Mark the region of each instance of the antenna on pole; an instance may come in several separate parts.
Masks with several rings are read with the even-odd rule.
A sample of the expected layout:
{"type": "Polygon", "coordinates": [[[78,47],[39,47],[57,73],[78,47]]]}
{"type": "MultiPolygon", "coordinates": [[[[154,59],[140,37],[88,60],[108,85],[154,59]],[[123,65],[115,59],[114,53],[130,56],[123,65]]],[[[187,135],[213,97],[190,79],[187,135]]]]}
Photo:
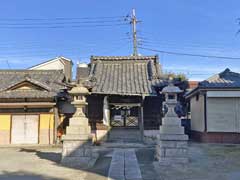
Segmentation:
{"type": "Polygon", "coordinates": [[[137,36],[136,25],[138,22],[136,16],[135,9],[132,9],[132,14],[130,24],[132,24],[132,29],[133,43],[133,56],[137,56],[138,55],[137,46],[137,36]]]}

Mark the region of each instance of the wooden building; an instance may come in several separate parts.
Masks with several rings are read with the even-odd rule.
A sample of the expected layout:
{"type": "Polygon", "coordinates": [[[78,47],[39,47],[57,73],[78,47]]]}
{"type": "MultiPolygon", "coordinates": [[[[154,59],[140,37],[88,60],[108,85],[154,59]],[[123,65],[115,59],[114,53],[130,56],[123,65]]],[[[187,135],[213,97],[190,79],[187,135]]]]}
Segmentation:
{"type": "Polygon", "coordinates": [[[124,129],[130,131],[134,129],[141,133],[139,136],[142,140],[144,135],[156,136],[161,120],[161,111],[162,97],[158,92],[158,87],[162,84],[161,75],[161,70],[158,58],[158,56],[91,56],[91,62],[88,69],[90,75],[86,77],[87,66],[84,71],[82,67],[78,69],[78,79],[83,79],[84,73],[87,80],[85,83],[91,93],[87,98],[88,104],[88,115],[92,128],[97,131],[97,136],[103,138],[109,130],[124,129]]]}
{"type": "Polygon", "coordinates": [[[60,91],[66,87],[66,79],[64,74],[62,71],[54,70],[0,70],[0,144],[50,144],[55,143],[57,127],[59,123],[59,117],[57,103],[57,98],[60,91]]]}
{"type": "Polygon", "coordinates": [[[233,143],[240,143],[240,73],[231,72],[228,68],[222,72],[213,76],[206,80],[199,83],[197,87],[191,91],[185,97],[190,100],[191,118],[191,135],[193,139],[203,142],[233,143]]]}

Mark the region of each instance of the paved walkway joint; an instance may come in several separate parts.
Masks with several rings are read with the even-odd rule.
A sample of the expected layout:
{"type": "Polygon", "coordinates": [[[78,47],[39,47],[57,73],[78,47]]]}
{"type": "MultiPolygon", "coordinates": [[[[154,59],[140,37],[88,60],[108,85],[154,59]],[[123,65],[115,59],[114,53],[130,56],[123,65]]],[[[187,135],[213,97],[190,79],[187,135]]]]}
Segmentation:
{"type": "Polygon", "coordinates": [[[135,152],[136,151],[132,149],[122,150],[117,149],[115,150],[114,150],[112,159],[111,164],[109,170],[108,176],[108,180],[142,180],[141,172],[139,166],[135,152]]]}

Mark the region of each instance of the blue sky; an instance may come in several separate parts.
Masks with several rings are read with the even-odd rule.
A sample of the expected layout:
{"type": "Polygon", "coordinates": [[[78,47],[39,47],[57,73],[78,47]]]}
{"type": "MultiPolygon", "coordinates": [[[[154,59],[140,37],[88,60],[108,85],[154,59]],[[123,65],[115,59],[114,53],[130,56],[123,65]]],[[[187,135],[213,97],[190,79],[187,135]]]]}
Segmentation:
{"type": "MultiPolygon", "coordinates": [[[[236,0],[184,0],[186,1],[172,0],[165,1],[161,0],[121,0],[117,1],[109,0],[70,0],[66,1],[52,0],[10,0],[1,2],[0,11],[0,69],[7,69],[9,66],[14,69],[25,68],[58,56],[65,56],[72,59],[76,65],[77,62],[88,62],[91,55],[130,55],[132,52],[132,44],[129,38],[131,30],[130,25],[126,25],[122,18],[131,12],[132,7],[136,9],[137,17],[142,22],[138,24],[138,35],[140,43],[145,47],[160,50],[178,52],[221,56],[240,57],[240,35],[235,35],[239,27],[236,20],[240,15],[239,11],[240,1],[236,0]],[[108,26],[93,26],[83,27],[83,24],[76,28],[65,24],[66,20],[59,20],[59,18],[65,18],[70,22],[89,21],[89,19],[78,19],[88,17],[91,21],[104,21],[108,26]],[[60,22],[66,27],[60,28],[49,28],[60,22]],[[99,19],[99,17],[111,17],[111,18],[99,19]]],[[[158,54],[164,71],[170,71],[180,73],[185,73],[190,79],[197,80],[205,79],[215,73],[222,71],[227,67],[234,71],[240,72],[240,60],[224,60],[212,58],[206,58],[179,56],[160,53],[139,49],[139,53],[143,55],[153,55],[158,54]]],[[[99,25],[104,23],[98,22],[99,25]]]]}

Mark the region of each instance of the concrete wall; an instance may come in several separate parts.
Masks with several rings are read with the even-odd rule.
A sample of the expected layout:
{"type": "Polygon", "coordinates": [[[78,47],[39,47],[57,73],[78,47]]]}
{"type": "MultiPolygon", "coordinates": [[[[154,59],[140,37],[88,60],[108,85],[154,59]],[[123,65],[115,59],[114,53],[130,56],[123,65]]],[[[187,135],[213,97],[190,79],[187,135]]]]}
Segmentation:
{"type": "Polygon", "coordinates": [[[196,131],[203,132],[204,130],[205,125],[204,120],[204,95],[199,95],[197,101],[197,96],[193,96],[190,101],[191,107],[191,130],[196,131]]]}

